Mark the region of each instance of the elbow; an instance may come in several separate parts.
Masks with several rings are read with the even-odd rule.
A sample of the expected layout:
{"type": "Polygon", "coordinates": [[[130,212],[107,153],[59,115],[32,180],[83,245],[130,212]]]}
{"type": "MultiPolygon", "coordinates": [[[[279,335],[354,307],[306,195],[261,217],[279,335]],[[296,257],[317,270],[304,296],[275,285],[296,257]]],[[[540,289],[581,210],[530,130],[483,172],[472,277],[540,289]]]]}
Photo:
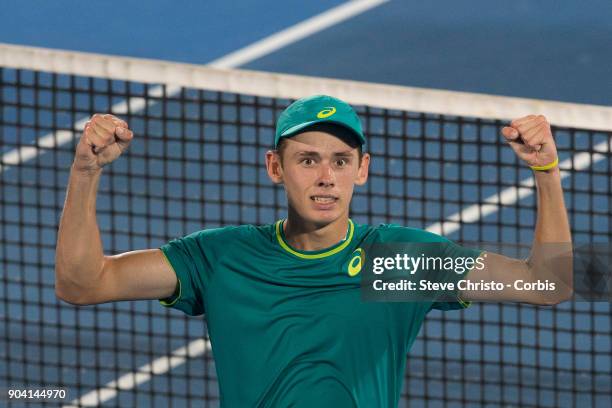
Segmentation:
{"type": "Polygon", "coordinates": [[[569,287],[559,290],[555,297],[553,305],[555,305],[568,301],[572,300],[574,294],[573,289],[574,288],[569,287]]]}
{"type": "Polygon", "coordinates": [[[66,278],[61,268],[56,267],[55,280],[55,294],[58,299],[67,303],[78,306],[89,305],[93,304],[94,302],[86,296],[84,291],[73,282],[66,278]]]}
{"type": "Polygon", "coordinates": [[[555,306],[564,302],[569,301],[573,298],[573,289],[570,287],[566,288],[562,288],[554,290],[553,292],[545,295],[541,295],[536,303],[537,305],[546,306],[555,306]]]}
{"type": "Polygon", "coordinates": [[[81,306],[94,304],[86,298],[80,295],[78,291],[72,290],[56,282],[55,287],[55,294],[58,299],[69,304],[77,306],[81,306]]]}
{"type": "Polygon", "coordinates": [[[540,258],[538,262],[528,265],[529,269],[529,278],[534,289],[531,296],[536,298],[535,304],[547,306],[553,306],[573,299],[574,294],[573,281],[573,260],[571,254],[568,254],[565,247],[552,246],[546,247],[547,251],[546,257],[540,258]]]}
{"type": "Polygon", "coordinates": [[[69,304],[77,306],[81,306],[93,304],[82,297],[77,296],[73,293],[64,289],[60,286],[56,285],[55,290],[56,297],[60,300],[69,304]]]}

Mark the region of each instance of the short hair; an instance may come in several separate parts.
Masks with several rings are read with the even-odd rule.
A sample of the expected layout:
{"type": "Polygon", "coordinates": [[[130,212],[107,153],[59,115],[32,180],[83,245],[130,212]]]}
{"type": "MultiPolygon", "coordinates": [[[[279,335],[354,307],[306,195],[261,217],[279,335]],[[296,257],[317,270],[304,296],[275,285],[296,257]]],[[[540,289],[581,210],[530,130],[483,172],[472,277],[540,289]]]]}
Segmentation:
{"type": "MultiPolygon", "coordinates": [[[[296,134],[311,131],[318,131],[330,134],[342,140],[352,148],[358,148],[358,158],[360,164],[363,157],[362,145],[358,140],[355,134],[349,129],[344,126],[328,122],[320,122],[307,127],[296,134]]],[[[275,150],[279,156],[282,166],[283,158],[283,153],[286,147],[286,143],[287,137],[284,137],[279,140],[275,150]]]]}

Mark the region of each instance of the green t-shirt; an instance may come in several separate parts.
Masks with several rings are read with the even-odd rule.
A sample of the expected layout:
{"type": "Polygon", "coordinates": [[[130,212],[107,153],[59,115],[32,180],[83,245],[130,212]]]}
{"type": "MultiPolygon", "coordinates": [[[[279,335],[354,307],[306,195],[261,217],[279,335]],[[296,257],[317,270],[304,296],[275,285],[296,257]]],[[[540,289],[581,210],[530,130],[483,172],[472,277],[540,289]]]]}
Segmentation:
{"type": "MultiPolygon", "coordinates": [[[[421,230],[391,225],[358,225],[350,221],[346,238],[332,247],[319,251],[299,251],[291,247],[284,238],[281,221],[263,226],[247,225],[204,230],[170,242],[161,248],[178,277],[179,283],[174,296],[160,301],[163,305],[179,309],[192,316],[205,313],[216,365],[222,407],[397,407],[400,398],[407,354],[428,311],[434,308],[445,310],[466,307],[466,302],[362,302],[360,294],[360,274],[347,270],[356,251],[367,244],[390,242],[450,242],[443,237],[421,230]]],[[[477,257],[479,253],[451,243],[443,256],[477,257]]]]}

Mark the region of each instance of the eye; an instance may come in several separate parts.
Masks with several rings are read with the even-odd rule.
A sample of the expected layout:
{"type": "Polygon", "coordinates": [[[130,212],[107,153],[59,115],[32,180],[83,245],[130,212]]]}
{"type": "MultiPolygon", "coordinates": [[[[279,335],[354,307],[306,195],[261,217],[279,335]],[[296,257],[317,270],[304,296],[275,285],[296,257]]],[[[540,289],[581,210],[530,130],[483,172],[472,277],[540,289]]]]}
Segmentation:
{"type": "Polygon", "coordinates": [[[313,165],[314,165],[314,160],[311,158],[305,158],[301,160],[301,164],[305,165],[305,166],[309,167],[313,165]]]}
{"type": "Polygon", "coordinates": [[[336,160],[336,166],[341,168],[346,166],[348,163],[349,162],[345,159],[340,159],[336,160]]]}

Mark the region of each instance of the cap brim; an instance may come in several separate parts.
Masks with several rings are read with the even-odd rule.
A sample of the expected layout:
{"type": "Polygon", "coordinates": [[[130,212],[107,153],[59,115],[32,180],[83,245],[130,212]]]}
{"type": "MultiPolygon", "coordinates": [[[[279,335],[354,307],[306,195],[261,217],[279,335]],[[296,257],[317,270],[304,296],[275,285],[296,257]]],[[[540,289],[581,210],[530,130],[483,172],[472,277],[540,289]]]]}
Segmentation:
{"type": "Polygon", "coordinates": [[[307,127],[312,125],[316,123],[323,122],[321,121],[309,121],[311,122],[307,122],[296,125],[286,130],[280,134],[280,137],[287,137],[292,135],[307,127]]]}

